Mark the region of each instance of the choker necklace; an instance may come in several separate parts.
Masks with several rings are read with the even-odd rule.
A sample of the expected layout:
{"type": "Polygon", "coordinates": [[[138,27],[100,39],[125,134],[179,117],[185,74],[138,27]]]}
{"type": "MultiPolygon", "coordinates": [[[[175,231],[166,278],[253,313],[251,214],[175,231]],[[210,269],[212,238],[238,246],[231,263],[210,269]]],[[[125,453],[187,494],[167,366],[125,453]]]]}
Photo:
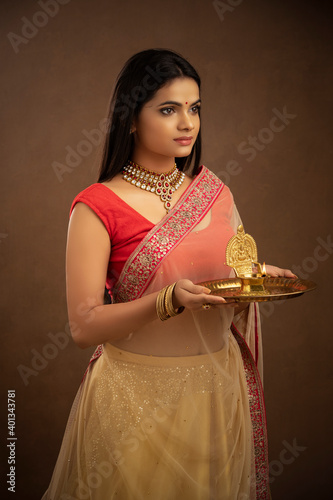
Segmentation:
{"type": "Polygon", "coordinates": [[[176,163],[170,172],[159,174],[149,170],[131,161],[129,161],[127,165],[123,169],[123,179],[140,188],[158,195],[163,203],[167,213],[168,213],[171,207],[171,201],[173,192],[179,188],[185,179],[185,174],[178,170],[176,163]]]}

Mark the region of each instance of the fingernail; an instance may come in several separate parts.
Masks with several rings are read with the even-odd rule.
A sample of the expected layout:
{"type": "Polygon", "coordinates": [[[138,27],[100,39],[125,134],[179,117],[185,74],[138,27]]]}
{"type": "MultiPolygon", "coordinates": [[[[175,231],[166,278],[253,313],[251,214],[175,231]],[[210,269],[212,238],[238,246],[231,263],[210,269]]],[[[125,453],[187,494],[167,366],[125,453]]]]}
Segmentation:
{"type": "Polygon", "coordinates": [[[209,294],[211,293],[211,289],[210,289],[206,287],[204,287],[205,291],[209,294]]]}

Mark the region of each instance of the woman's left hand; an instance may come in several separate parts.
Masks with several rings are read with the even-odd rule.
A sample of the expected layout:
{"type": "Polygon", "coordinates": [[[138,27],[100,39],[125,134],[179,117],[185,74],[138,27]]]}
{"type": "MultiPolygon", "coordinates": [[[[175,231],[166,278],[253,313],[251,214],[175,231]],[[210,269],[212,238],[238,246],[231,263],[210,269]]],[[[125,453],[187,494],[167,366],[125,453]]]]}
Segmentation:
{"type": "Polygon", "coordinates": [[[296,279],[297,277],[291,270],[287,269],[283,269],[276,266],[270,265],[266,265],[266,271],[267,275],[274,277],[279,277],[292,278],[296,279]]]}

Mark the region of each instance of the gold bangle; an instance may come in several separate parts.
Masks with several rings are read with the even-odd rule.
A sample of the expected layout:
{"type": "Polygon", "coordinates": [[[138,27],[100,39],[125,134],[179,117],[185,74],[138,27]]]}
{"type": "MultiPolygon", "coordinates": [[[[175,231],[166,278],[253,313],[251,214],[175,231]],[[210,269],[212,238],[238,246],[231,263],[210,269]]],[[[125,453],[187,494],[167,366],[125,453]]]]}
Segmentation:
{"type": "Polygon", "coordinates": [[[174,284],[168,287],[166,291],[164,301],[165,299],[164,306],[165,304],[165,309],[169,317],[173,317],[177,315],[177,313],[173,307],[172,298],[173,291],[175,287],[176,283],[174,283],[174,284]]]}
{"type": "Polygon", "coordinates": [[[170,317],[172,317],[176,316],[182,312],[183,312],[184,308],[183,306],[178,308],[179,309],[174,309],[172,298],[173,298],[173,294],[176,284],[175,282],[174,284],[169,287],[166,293],[165,298],[165,307],[167,312],[170,317]]]}
{"type": "Polygon", "coordinates": [[[165,295],[168,288],[168,286],[164,288],[159,292],[159,293],[156,300],[156,311],[158,316],[161,321],[164,321],[170,317],[166,312],[165,309],[164,305],[165,301],[165,295]]]}
{"type": "Polygon", "coordinates": [[[179,309],[174,309],[172,299],[174,289],[176,285],[176,281],[174,284],[167,286],[160,291],[157,297],[156,304],[156,308],[157,314],[160,320],[163,321],[172,317],[176,316],[182,312],[183,312],[184,308],[183,306],[178,308],[179,309]]]}
{"type": "Polygon", "coordinates": [[[185,309],[185,306],[180,306],[179,308],[175,309],[174,308],[172,299],[173,297],[174,290],[176,286],[177,282],[175,282],[173,287],[172,290],[170,297],[170,305],[174,314],[174,315],[178,315],[182,313],[185,309]]]}

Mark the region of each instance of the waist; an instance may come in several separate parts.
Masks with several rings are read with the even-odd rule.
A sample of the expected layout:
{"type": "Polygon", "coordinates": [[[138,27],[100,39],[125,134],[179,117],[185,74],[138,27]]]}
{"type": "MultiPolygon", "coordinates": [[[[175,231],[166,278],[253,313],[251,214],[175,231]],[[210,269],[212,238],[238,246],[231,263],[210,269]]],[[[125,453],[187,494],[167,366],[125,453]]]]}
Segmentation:
{"type": "Polygon", "coordinates": [[[139,330],[133,332],[126,338],[120,339],[112,342],[113,346],[122,350],[143,355],[165,357],[187,357],[200,356],[221,350],[224,346],[230,333],[230,326],[234,312],[222,311],[217,308],[206,311],[202,310],[194,312],[186,310],[180,315],[163,322],[158,319],[148,324],[139,330]]]}
{"type": "Polygon", "coordinates": [[[225,357],[225,346],[217,351],[213,352],[207,352],[203,354],[179,356],[163,356],[127,351],[107,342],[103,347],[104,354],[105,354],[112,359],[122,361],[128,363],[134,363],[147,366],[184,367],[206,365],[211,365],[219,361],[225,357]]]}

